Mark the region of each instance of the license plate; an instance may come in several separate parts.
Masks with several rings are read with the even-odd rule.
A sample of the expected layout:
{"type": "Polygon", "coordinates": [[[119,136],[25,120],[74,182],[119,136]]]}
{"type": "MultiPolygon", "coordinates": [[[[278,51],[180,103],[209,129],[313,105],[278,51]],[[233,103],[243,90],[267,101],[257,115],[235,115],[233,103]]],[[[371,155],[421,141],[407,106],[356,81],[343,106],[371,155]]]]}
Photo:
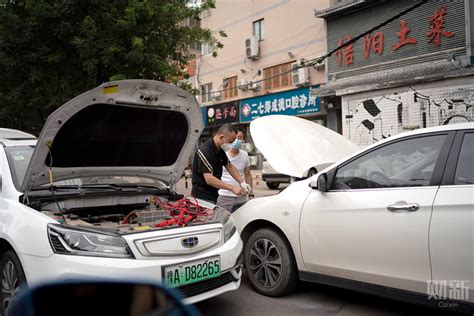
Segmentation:
{"type": "Polygon", "coordinates": [[[177,287],[212,278],[219,276],[221,272],[220,265],[220,257],[218,256],[195,261],[164,267],[164,282],[167,287],[177,287]]]}

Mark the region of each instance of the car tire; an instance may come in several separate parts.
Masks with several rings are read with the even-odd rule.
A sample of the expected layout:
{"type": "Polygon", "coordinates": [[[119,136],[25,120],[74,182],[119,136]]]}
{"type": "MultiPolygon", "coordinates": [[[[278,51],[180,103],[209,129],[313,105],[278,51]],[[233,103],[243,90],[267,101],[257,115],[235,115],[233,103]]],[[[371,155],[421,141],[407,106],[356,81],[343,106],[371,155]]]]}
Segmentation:
{"type": "Polygon", "coordinates": [[[23,288],[27,287],[27,283],[24,271],[21,265],[20,261],[18,257],[13,250],[7,250],[3,255],[0,260],[0,288],[1,286],[0,295],[0,315],[4,316],[8,314],[7,313],[12,301],[18,294],[23,288]]]}
{"type": "Polygon", "coordinates": [[[312,168],[308,171],[307,178],[309,178],[315,175],[316,173],[317,175],[317,170],[313,168],[312,168]]]}
{"type": "Polygon", "coordinates": [[[264,295],[275,297],[284,295],[292,291],[295,287],[298,281],[297,269],[295,260],[289,245],[285,238],[271,228],[262,228],[255,231],[248,240],[245,247],[245,251],[244,262],[249,280],[256,291],[264,295]]]}
{"type": "Polygon", "coordinates": [[[267,187],[272,190],[277,190],[280,184],[281,183],[275,182],[266,182],[267,187]]]}

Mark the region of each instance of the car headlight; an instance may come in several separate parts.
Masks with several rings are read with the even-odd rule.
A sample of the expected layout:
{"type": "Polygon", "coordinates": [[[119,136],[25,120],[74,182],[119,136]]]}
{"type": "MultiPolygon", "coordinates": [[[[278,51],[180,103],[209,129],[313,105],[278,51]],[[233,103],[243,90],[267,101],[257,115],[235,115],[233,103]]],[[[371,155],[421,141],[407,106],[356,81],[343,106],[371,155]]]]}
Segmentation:
{"type": "Polygon", "coordinates": [[[231,217],[230,213],[224,221],[223,225],[224,239],[224,243],[228,241],[233,235],[236,231],[236,229],[232,216],[231,217]]]}
{"type": "Polygon", "coordinates": [[[64,225],[50,224],[48,226],[48,234],[51,245],[54,252],[60,254],[90,256],[120,258],[134,258],[125,240],[121,237],[112,233],[102,233],[79,229],[71,227],[65,227],[64,225]]]}

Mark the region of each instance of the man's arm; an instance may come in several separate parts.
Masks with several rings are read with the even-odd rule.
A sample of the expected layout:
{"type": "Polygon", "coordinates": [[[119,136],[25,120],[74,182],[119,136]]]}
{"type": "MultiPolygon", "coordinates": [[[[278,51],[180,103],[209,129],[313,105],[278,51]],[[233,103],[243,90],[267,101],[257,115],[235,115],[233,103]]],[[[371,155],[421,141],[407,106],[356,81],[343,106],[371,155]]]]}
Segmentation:
{"type": "Polygon", "coordinates": [[[228,190],[239,196],[242,195],[242,191],[241,187],[233,186],[222,181],[210,173],[203,173],[204,178],[207,184],[214,187],[218,189],[223,189],[228,190]]]}

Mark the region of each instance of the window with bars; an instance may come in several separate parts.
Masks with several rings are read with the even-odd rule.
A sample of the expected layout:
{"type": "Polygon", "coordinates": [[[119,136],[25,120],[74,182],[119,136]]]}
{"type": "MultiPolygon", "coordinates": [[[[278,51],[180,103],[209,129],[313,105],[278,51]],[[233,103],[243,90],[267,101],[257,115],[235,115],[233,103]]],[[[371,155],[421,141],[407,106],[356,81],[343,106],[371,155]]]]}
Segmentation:
{"type": "Polygon", "coordinates": [[[224,99],[228,99],[230,98],[237,97],[238,96],[237,81],[237,76],[233,76],[235,77],[226,78],[224,81],[224,99]]]}
{"type": "Polygon", "coordinates": [[[291,76],[291,62],[263,69],[264,83],[264,90],[270,90],[274,89],[283,88],[292,85],[291,76]]]}
{"type": "Polygon", "coordinates": [[[201,85],[201,102],[203,103],[212,101],[211,100],[211,95],[212,87],[212,83],[209,83],[201,85]]]}

